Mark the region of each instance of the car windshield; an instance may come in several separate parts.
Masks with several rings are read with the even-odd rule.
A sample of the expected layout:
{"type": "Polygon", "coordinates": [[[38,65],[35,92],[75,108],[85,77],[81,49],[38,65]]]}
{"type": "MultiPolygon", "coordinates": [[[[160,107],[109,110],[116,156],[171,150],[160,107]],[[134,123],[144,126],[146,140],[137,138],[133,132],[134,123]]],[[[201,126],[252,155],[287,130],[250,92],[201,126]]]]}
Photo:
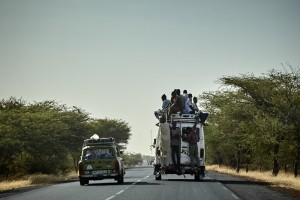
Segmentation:
{"type": "Polygon", "coordinates": [[[83,158],[86,160],[98,159],[109,158],[107,159],[112,158],[114,157],[114,156],[112,148],[94,148],[90,149],[86,149],[84,152],[83,158]]]}

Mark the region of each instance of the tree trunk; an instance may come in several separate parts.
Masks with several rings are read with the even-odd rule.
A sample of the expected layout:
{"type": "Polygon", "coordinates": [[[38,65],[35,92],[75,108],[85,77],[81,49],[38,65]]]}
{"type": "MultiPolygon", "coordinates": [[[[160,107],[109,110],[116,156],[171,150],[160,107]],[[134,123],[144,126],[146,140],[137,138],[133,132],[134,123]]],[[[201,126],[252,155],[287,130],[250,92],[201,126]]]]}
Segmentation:
{"type": "Polygon", "coordinates": [[[297,177],[298,175],[298,170],[300,166],[300,131],[298,126],[297,131],[298,132],[297,143],[296,154],[294,168],[294,176],[297,177]]]}
{"type": "Polygon", "coordinates": [[[285,173],[288,173],[288,169],[287,165],[288,165],[286,161],[284,164],[284,169],[285,173]]]}
{"type": "Polygon", "coordinates": [[[237,165],[236,172],[239,173],[240,169],[240,150],[238,150],[237,153],[237,165]]]}
{"type": "Polygon", "coordinates": [[[73,163],[76,174],[78,171],[78,167],[79,157],[75,155],[72,155],[73,159],[73,163]]]}
{"type": "Polygon", "coordinates": [[[274,150],[273,154],[274,152],[273,161],[273,172],[272,172],[274,176],[277,176],[279,172],[279,171],[278,156],[277,158],[279,150],[279,144],[275,144],[274,146],[274,150]]]}

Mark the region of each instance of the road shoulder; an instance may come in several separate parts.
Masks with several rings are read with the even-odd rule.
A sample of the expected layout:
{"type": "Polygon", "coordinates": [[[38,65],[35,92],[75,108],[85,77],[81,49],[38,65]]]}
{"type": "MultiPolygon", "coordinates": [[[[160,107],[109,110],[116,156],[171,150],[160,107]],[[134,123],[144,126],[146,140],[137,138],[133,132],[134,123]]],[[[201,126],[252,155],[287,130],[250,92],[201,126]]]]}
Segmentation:
{"type": "Polygon", "coordinates": [[[284,199],[288,200],[299,199],[300,197],[300,192],[283,188],[276,187],[272,186],[268,183],[264,182],[260,182],[246,178],[242,177],[238,177],[209,170],[207,174],[207,176],[211,179],[205,180],[208,181],[215,181],[219,182],[232,191],[238,196],[242,198],[243,199],[264,199],[280,200],[284,199]]]}

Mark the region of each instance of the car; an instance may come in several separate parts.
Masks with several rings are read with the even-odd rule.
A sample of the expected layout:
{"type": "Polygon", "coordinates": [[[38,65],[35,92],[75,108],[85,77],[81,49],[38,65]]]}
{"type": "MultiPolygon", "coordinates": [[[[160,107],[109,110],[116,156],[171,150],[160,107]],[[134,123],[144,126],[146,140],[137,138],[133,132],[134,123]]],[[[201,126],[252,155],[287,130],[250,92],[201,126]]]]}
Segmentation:
{"type": "Polygon", "coordinates": [[[119,149],[118,145],[115,142],[114,138],[110,137],[111,138],[102,138],[96,137],[96,139],[91,137],[91,139],[84,140],[82,151],[79,163],[79,181],[81,186],[89,184],[89,180],[94,180],[113,179],[117,181],[117,183],[122,184],[124,181],[125,170],[123,161],[120,155],[122,153],[119,149]]]}

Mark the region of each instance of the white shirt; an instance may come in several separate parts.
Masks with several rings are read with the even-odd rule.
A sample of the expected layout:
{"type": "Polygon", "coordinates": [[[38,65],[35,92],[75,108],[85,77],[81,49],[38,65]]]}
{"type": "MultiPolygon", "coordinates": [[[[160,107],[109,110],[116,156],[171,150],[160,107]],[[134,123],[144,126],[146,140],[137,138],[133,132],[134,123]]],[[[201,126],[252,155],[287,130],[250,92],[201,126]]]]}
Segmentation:
{"type": "Polygon", "coordinates": [[[199,109],[196,103],[192,103],[192,107],[193,107],[195,111],[199,112],[199,109]]]}
{"type": "Polygon", "coordinates": [[[193,110],[189,107],[192,106],[192,99],[190,98],[189,97],[185,104],[184,114],[185,113],[186,114],[188,114],[193,110]]]}

